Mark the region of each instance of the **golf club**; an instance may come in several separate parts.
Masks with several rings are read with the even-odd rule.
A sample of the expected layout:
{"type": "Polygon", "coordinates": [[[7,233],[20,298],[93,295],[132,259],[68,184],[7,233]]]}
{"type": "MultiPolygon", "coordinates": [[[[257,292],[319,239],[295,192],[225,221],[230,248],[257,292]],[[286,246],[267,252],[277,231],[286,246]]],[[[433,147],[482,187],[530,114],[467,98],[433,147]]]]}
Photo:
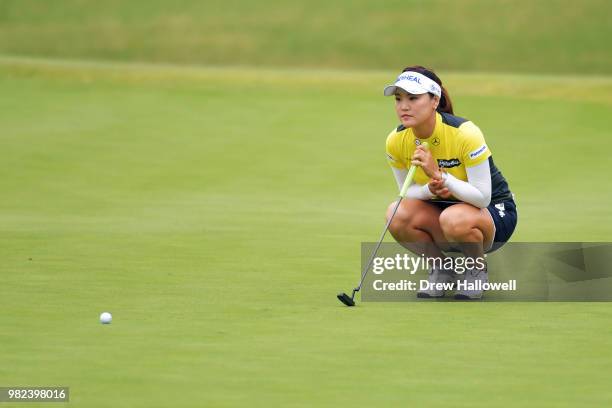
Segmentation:
{"type": "MultiPolygon", "coordinates": [[[[394,207],[391,215],[388,220],[377,244],[371,255],[369,260],[364,269],[358,286],[353,289],[351,296],[343,292],[337,295],[337,298],[344,304],[349,307],[355,305],[355,294],[360,291],[368,271],[383,241],[390,224],[394,217],[401,202],[406,195],[409,187],[412,182],[417,166],[411,165],[399,195],[399,199],[394,207]]],[[[420,145],[427,149],[429,143],[425,142],[420,145]]]]}

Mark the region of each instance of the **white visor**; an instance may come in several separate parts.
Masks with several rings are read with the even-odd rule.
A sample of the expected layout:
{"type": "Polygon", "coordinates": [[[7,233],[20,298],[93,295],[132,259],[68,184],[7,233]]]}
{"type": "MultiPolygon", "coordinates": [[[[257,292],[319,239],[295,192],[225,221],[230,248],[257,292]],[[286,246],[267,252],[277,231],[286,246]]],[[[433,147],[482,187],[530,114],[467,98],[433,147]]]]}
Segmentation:
{"type": "Polygon", "coordinates": [[[384,88],[384,96],[391,96],[395,94],[398,88],[412,94],[418,94],[431,93],[440,97],[442,96],[441,87],[436,82],[418,72],[409,71],[401,73],[395,83],[384,88]]]}

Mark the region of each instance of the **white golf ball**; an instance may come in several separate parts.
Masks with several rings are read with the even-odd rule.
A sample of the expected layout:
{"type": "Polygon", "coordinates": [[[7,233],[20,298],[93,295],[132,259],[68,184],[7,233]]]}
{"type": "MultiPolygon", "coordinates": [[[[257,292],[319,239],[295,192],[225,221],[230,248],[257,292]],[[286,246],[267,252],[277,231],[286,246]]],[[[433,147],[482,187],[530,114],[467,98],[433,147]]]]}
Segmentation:
{"type": "Polygon", "coordinates": [[[112,320],[112,316],[111,313],[107,312],[103,312],[100,316],[100,322],[103,324],[110,324],[112,320]]]}

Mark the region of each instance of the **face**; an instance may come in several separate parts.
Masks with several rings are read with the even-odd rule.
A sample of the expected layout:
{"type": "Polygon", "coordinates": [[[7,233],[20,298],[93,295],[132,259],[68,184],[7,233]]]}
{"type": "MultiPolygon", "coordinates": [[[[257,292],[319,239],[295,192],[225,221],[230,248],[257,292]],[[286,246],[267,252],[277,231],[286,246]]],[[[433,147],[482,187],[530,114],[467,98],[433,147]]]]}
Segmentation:
{"type": "Polygon", "coordinates": [[[439,97],[428,93],[422,94],[411,94],[399,89],[398,89],[395,95],[396,104],[395,104],[397,116],[405,128],[417,127],[428,120],[434,114],[439,102],[439,97]]]}

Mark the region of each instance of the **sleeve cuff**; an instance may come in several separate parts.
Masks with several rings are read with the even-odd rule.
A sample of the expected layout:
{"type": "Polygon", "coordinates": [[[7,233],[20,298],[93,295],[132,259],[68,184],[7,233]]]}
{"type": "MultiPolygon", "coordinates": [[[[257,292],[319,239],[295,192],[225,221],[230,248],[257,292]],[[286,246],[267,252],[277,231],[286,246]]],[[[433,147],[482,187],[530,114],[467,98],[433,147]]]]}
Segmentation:
{"type": "Polygon", "coordinates": [[[423,184],[425,185],[421,186],[421,193],[424,198],[425,199],[429,200],[433,198],[434,196],[431,192],[429,188],[428,184],[423,184]]]}

